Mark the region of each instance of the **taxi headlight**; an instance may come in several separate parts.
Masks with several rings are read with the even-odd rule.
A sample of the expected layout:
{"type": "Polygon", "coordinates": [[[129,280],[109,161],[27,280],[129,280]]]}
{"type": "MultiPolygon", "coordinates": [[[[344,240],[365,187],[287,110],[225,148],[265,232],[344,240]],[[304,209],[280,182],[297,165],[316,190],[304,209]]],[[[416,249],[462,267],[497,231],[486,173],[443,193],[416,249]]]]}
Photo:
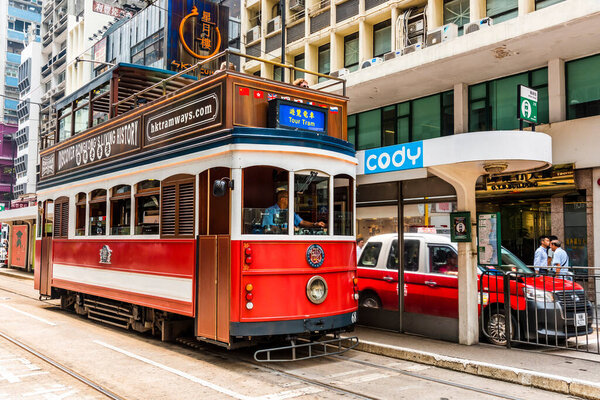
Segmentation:
{"type": "Polygon", "coordinates": [[[308,298],[312,303],[316,304],[320,304],[326,299],[328,291],[327,285],[325,281],[322,277],[318,276],[314,276],[307,282],[306,293],[308,298]]]}
{"type": "Polygon", "coordinates": [[[552,303],[554,302],[554,295],[550,292],[535,288],[534,287],[526,286],[524,289],[525,295],[527,299],[533,300],[537,302],[541,302],[552,303]]]}

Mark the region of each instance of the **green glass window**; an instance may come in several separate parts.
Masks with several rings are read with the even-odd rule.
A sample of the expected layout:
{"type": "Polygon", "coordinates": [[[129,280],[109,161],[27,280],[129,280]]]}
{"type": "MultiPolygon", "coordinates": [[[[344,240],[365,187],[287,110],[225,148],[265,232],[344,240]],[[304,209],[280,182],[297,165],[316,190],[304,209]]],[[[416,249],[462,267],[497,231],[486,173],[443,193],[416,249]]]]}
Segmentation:
{"type": "MultiPolygon", "coordinates": [[[[328,43],[318,48],[318,72],[324,74],[330,74],[330,44],[328,43]]],[[[326,80],[326,78],[319,77],[319,82],[326,80]]]]}
{"type": "Polygon", "coordinates": [[[356,148],[356,114],[355,114],[353,115],[348,116],[347,123],[347,141],[355,145],[356,148]]]}
{"type": "Polygon", "coordinates": [[[566,0],[536,0],[535,3],[535,9],[537,10],[542,9],[549,6],[565,1],[566,0]]]}
{"type": "Polygon", "coordinates": [[[379,147],[381,146],[381,109],[377,109],[358,114],[358,141],[357,150],[369,149],[379,147]]]}
{"type": "Polygon", "coordinates": [[[373,57],[383,57],[384,54],[391,51],[391,20],[387,20],[373,26],[373,57]]]}
{"type": "Polygon", "coordinates": [[[565,67],[567,94],[567,119],[581,118],[596,115],[600,115],[600,54],[593,56],[568,62],[565,67]]]}
{"type": "Polygon", "coordinates": [[[487,0],[486,4],[487,16],[492,18],[495,24],[514,18],[518,17],[518,0],[487,0]]]}
{"type": "Polygon", "coordinates": [[[470,7],[470,0],[445,0],[443,14],[444,24],[455,23],[459,28],[459,35],[462,35],[463,31],[463,26],[468,23],[469,23],[470,15],[469,11],[470,7]]]}
{"type": "MultiPolygon", "coordinates": [[[[304,53],[297,55],[294,58],[294,65],[295,67],[305,69],[305,60],[304,53]]],[[[304,72],[295,71],[294,75],[295,79],[305,78],[305,76],[304,72]]]]}
{"type": "Polygon", "coordinates": [[[348,35],[349,36],[344,37],[344,68],[348,69],[352,72],[358,70],[359,56],[359,41],[358,32],[348,35]]]}
{"type": "Polygon", "coordinates": [[[441,123],[440,100],[440,94],[434,95],[412,101],[411,108],[412,136],[411,141],[415,141],[428,139],[441,136],[441,123]]]}
{"type": "Polygon", "coordinates": [[[517,118],[517,86],[521,84],[538,91],[538,120],[540,124],[548,123],[549,118],[547,68],[531,71],[478,84],[469,87],[469,131],[498,130],[511,130],[519,128],[519,122],[517,118]]]}
{"type": "Polygon", "coordinates": [[[410,141],[410,102],[405,102],[397,105],[397,117],[398,115],[397,124],[397,131],[398,143],[405,143],[410,141]]]}

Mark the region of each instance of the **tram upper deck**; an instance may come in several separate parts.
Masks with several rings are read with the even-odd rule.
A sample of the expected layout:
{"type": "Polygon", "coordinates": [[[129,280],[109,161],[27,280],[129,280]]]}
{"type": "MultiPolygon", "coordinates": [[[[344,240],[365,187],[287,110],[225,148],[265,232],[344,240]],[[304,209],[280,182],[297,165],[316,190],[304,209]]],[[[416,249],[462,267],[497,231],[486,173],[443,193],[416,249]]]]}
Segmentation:
{"type": "Polygon", "coordinates": [[[58,187],[74,182],[79,182],[152,163],[192,155],[224,146],[239,145],[267,145],[303,147],[336,154],[348,159],[355,157],[352,145],[346,142],[347,98],[334,94],[295,86],[229,70],[220,71],[199,80],[191,76],[129,64],[118,64],[81,89],[57,104],[57,130],[41,139],[39,191],[58,187]]]}

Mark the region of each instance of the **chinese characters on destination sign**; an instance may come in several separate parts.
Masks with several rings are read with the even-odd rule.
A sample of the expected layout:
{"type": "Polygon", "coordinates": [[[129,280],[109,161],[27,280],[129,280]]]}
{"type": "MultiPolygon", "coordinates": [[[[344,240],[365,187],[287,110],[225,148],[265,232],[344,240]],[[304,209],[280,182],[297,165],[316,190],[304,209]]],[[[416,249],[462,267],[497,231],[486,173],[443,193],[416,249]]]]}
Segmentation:
{"type": "Polygon", "coordinates": [[[321,132],[325,132],[325,112],[308,109],[303,107],[293,106],[285,104],[280,104],[279,113],[279,124],[284,127],[297,128],[321,132]]]}

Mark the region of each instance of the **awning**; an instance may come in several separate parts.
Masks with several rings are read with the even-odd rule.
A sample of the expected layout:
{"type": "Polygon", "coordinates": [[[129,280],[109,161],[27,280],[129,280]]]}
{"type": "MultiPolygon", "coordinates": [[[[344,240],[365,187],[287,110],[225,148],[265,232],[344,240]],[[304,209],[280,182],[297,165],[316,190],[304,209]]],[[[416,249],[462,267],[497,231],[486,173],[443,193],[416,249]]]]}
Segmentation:
{"type": "Polygon", "coordinates": [[[37,206],[31,206],[25,207],[11,209],[0,212],[0,223],[6,223],[14,221],[29,220],[35,220],[37,217],[37,206]]]}

